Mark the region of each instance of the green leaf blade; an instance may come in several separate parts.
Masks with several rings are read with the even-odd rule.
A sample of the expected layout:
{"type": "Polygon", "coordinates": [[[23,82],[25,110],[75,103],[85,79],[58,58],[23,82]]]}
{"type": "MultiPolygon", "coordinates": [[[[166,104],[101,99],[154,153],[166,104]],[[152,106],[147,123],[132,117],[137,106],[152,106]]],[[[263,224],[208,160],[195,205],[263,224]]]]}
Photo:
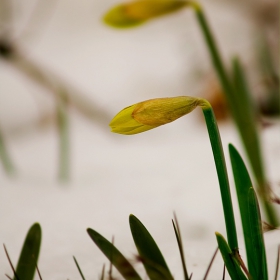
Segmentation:
{"type": "Polygon", "coordinates": [[[160,279],[165,280],[169,280],[173,279],[173,278],[167,265],[162,254],[159,249],[156,243],[148,231],[145,227],[134,215],[130,215],[129,219],[132,235],[139,254],[150,280],[156,280],[160,279]]]}
{"type": "MultiPolygon", "coordinates": [[[[40,225],[36,222],[29,230],[26,236],[16,268],[16,274],[20,280],[32,280],[34,277],[38,260],[40,249],[41,242],[41,238],[42,234],[40,225]]],[[[16,278],[13,279],[16,280],[16,278]]]]}
{"type": "Polygon", "coordinates": [[[89,235],[94,242],[97,246],[104,254],[120,273],[126,280],[141,280],[141,278],[138,274],[134,269],[130,263],[120,252],[114,245],[97,232],[92,229],[88,228],[87,231],[89,235]]]}
{"type": "Polygon", "coordinates": [[[250,226],[250,222],[248,202],[248,190],[252,187],[252,183],[248,172],[243,160],[238,152],[235,147],[231,144],[229,144],[229,150],[230,156],[233,172],[236,189],[239,206],[240,213],[241,217],[243,232],[245,244],[247,257],[248,268],[251,275],[255,275],[255,261],[254,250],[251,237],[250,236],[251,230],[250,226]]]}

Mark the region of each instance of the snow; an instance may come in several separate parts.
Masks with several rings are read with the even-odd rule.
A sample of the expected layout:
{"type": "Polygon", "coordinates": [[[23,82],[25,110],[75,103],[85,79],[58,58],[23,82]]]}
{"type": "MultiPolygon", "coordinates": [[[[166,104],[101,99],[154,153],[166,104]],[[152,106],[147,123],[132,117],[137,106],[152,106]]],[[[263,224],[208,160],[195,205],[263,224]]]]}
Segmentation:
{"type": "MultiPolygon", "coordinates": [[[[54,98],[44,90],[30,81],[4,61],[0,66],[1,82],[0,124],[6,138],[8,147],[18,172],[16,178],[8,178],[1,169],[0,186],[0,210],[1,214],[0,241],[6,245],[12,260],[16,264],[24,238],[30,226],[36,221],[42,225],[43,235],[39,266],[43,279],[81,279],[71,256],[76,257],[87,279],[98,279],[103,263],[108,262],[86,233],[88,227],[93,228],[110,240],[114,235],[115,244],[128,258],[133,259],[136,251],[129,229],[128,217],[131,213],[138,217],[152,234],[162,251],[176,279],[183,279],[181,264],[171,221],[175,211],[180,223],[188,268],[194,275],[192,279],[201,279],[216,247],[215,232],[225,233],[218,183],[206,128],[199,110],[173,123],[139,135],[127,136],[112,134],[108,126],[110,117],[98,124],[84,117],[71,107],[70,115],[71,179],[69,183],[59,183],[57,179],[58,151],[58,136],[54,121],[54,98]]],[[[86,97],[95,102],[112,117],[121,109],[136,102],[156,97],[184,95],[199,95],[201,90],[197,76],[208,71],[210,63],[192,11],[184,11],[172,16],[154,21],[138,29],[123,31],[114,30],[102,25],[99,17],[117,1],[68,1],[57,1],[44,27],[33,24],[19,43],[31,59],[58,74],[61,78],[80,90],[86,97]]],[[[211,23],[219,35],[219,42],[226,57],[233,52],[251,47],[242,40],[236,45],[231,44],[239,36],[245,38],[252,33],[252,28],[237,9],[232,9],[226,18],[222,12],[229,8],[215,2],[214,8],[205,2],[211,23]],[[237,34],[238,26],[244,26],[241,34],[237,34]]],[[[271,127],[264,132],[264,144],[269,175],[276,182],[279,178],[279,152],[278,129],[271,127]]],[[[232,143],[244,154],[241,144],[232,123],[226,122],[219,126],[229,168],[229,174],[232,190],[234,186],[228,158],[227,144],[232,143]]],[[[266,234],[269,271],[273,275],[276,259],[276,246],[279,242],[279,231],[266,234]]],[[[16,4],[16,16],[15,29],[19,34],[35,1],[26,0],[16,4]]],[[[5,274],[12,274],[3,249],[0,258],[0,279],[6,279],[5,274]]],[[[216,279],[222,275],[222,260],[218,255],[208,279],[216,279]]],[[[240,221],[236,206],[236,198],[233,190],[233,197],[238,225],[240,221]]],[[[240,247],[241,255],[246,255],[241,238],[240,247]]]]}

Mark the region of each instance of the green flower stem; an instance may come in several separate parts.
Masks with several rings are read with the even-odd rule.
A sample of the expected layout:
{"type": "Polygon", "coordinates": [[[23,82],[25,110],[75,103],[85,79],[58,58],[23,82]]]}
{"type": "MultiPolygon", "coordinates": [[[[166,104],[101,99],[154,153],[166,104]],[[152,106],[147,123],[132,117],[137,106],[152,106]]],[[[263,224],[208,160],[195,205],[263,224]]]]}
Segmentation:
{"type": "Polygon", "coordinates": [[[226,166],[224,154],[221,140],[215,116],[212,108],[209,102],[205,101],[199,106],[202,108],[207,127],[212,149],[216,167],[219,182],[222,201],[224,215],[226,227],[228,243],[233,253],[238,252],[238,245],[236,229],[234,216],[231,197],[229,184],[226,166]]]}
{"type": "Polygon", "coordinates": [[[15,171],[15,169],[7,151],[4,139],[0,130],[0,158],[2,162],[4,169],[8,175],[13,175],[15,171]]]}

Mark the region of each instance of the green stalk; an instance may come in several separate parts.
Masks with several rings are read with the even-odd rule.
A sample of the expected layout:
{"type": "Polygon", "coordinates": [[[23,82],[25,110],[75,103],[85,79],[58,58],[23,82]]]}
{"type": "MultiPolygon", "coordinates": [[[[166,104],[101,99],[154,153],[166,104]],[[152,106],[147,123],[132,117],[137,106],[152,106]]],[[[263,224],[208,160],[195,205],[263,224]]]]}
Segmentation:
{"type": "Polygon", "coordinates": [[[252,117],[253,111],[252,105],[249,101],[249,94],[245,82],[244,72],[242,73],[240,65],[235,59],[234,64],[234,82],[240,86],[238,88],[234,87],[225,68],[215,40],[201,6],[195,2],[190,2],[195,11],[197,19],[201,28],[205,41],[210,53],[211,59],[227,100],[232,115],[240,134],[256,178],[258,182],[259,189],[268,221],[272,226],[277,226],[279,223],[276,213],[271,204],[269,203],[267,198],[269,191],[266,185],[265,178],[264,169],[262,165],[262,159],[259,144],[259,139],[256,127],[255,126],[255,121],[252,117]],[[244,118],[247,123],[249,122],[249,127],[252,132],[249,137],[247,127],[244,127],[244,118]],[[250,119],[246,118],[246,115],[250,115],[250,119]]]}
{"type": "Polygon", "coordinates": [[[2,162],[4,169],[8,175],[13,175],[15,171],[15,169],[7,151],[4,139],[0,130],[0,158],[2,162]]]}
{"type": "Polygon", "coordinates": [[[219,182],[222,201],[224,215],[227,233],[228,243],[233,253],[238,252],[238,245],[236,229],[234,216],[231,197],[229,184],[226,166],[224,154],[221,140],[215,116],[212,108],[209,102],[202,99],[200,104],[199,104],[203,111],[204,116],[206,123],[211,144],[213,154],[214,158],[219,182]]]}

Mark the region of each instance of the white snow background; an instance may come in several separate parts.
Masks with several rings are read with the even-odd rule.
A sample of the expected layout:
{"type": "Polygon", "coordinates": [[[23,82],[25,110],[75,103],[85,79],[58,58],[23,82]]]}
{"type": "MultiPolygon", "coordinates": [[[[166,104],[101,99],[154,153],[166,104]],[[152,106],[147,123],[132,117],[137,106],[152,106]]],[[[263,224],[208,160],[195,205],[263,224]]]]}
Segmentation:
{"type": "MultiPolygon", "coordinates": [[[[86,233],[88,226],[110,239],[114,236],[116,246],[130,259],[134,258],[136,251],[129,229],[128,216],[132,213],[140,219],[153,236],[163,253],[175,279],[183,279],[181,263],[171,220],[175,211],[180,223],[189,273],[193,272],[193,279],[201,279],[216,248],[215,230],[226,235],[216,172],[206,128],[199,109],[187,116],[173,123],[139,135],[127,136],[112,134],[108,126],[109,118],[98,124],[88,120],[72,109],[70,114],[71,180],[67,185],[57,182],[58,140],[57,131],[52,120],[40,126],[40,119],[54,115],[54,98],[1,59],[0,66],[0,124],[6,139],[8,148],[18,171],[16,178],[8,178],[1,168],[0,189],[0,210],[1,214],[0,241],[6,245],[13,263],[16,264],[24,238],[30,226],[35,222],[41,223],[43,234],[41,252],[38,266],[44,279],[81,279],[71,256],[76,257],[87,279],[98,279],[103,264],[108,262],[86,233]]],[[[81,0],[45,1],[36,21],[24,33],[24,27],[35,5],[33,0],[13,1],[13,33],[28,57],[40,65],[56,73],[109,113],[111,118],[124,107],[146,99],[160,97],[186,95],[200,95],[204,88],[199,77],[211,70],[210,60],[193,12],[186,10],[150,22],[138,28],[126,30],[118,30],[107,27],[101,21],[102,15],[117,1],[81,0]],[[54,8],[47,11],[54,3],[54,8]]],[[[245,62],[253,47],[252,41],[255,31],[246,10],[231,1],[202,1],[209,20],[225,59],[240,53],[245,62]]],[[[269,179],[273,182],[279,181],[279,125],[263,130],[262,140],[269,179]]],[[[219,125],[227,161],[239,235],[242,235],[227,147],[228,143],[232,143],[245,155],[232,122],[228,121],[219,125]]],[[[279,242],[279,230],[265,234],[270,277],[274,276],[277,246],[279,242]]],[[[5,273],[13,275],[3,249],[0,249],[0,279],[6,279],[5,273]]],[[[219,254],[207,279],[222,279],[222,261],[219,254]]],[[[240,253],[245,258],[245,247],[240,238],[240,253]]]]}

